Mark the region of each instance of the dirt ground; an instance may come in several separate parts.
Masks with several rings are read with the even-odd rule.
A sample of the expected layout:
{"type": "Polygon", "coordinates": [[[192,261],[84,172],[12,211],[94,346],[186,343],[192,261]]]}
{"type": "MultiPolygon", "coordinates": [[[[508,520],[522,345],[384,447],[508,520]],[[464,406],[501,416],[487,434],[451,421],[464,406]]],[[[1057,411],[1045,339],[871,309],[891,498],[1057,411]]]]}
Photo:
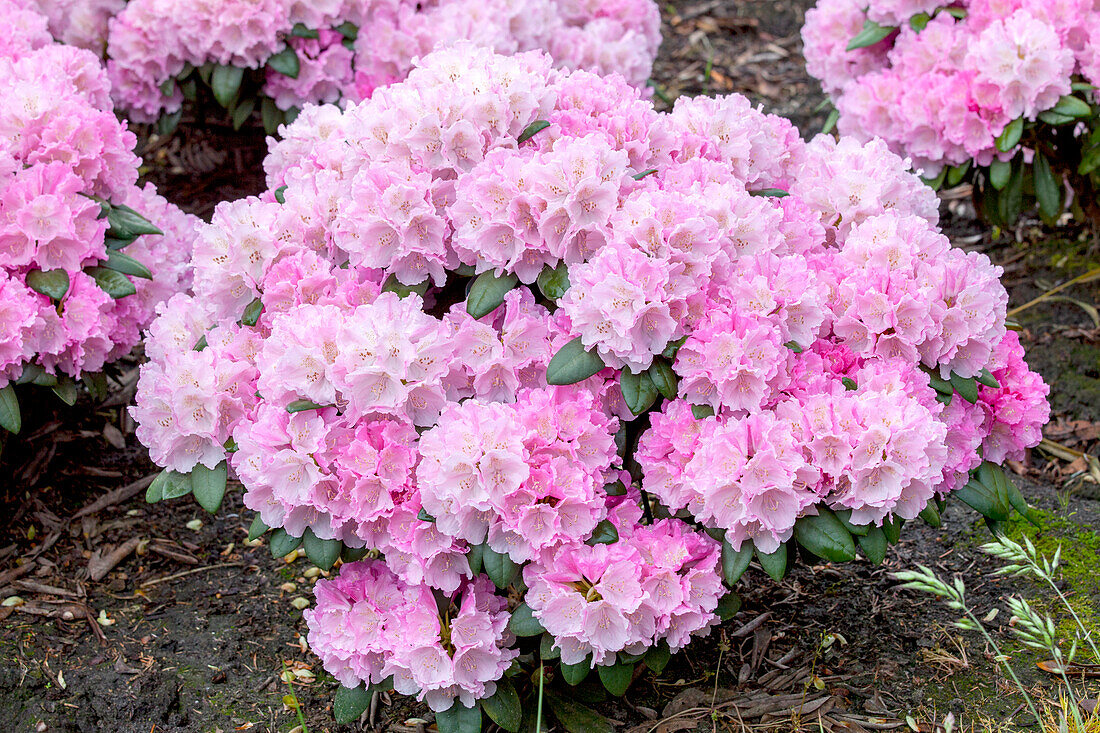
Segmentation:
{"type": "MultiPolygon", "coordinates": [[[[336,685],[306,648],[300,606],[317,574],[306,559],[273,560],[266,546],[246,544],[249,514],[232,491],[222,511],[212,518],[189,499],[147,506],[140,483],[155,473],[122,410],[123,399],[79,412],[86,421],[74,427],[48,402],[30,407],[23,441],[5,446],[3,474],[13,478],[0,501],[0,597],[24,600],[0,611],[0,730],[25,731],[313,731],[371,730],[370,724],[335,726],[330,706],[336,685]],[[114,554],[124,558],[97,581],[114,554]]],[[[782,583],[773,582],[753,565],[739,585],[745,605],[735,618],[673,659],[662,675],[641,674],[623,700],[602,701],[592,684],[571,691],[632,733],[734,730],[905,730],[907,714],[921,731],[932,731],[951,712],[963,727],[994,728],[1021,705],[980,638],[951,628],[954,617],[933,599],[898,589],[890,573],[925,563],[945,577],[961,575],[980,614],[1001,607],[985,625],[1040,697],[1056,696],[1054,682],[1010,636],[1004,598],[1019,594],[1045,607],[1049,596],[1033,581],[991,575],[997,565],[976,548],[990,536],[974,513],[952,504],[941,529],[911,522],[881,567],[862,561],[839,566],[802,564],[782,583]]],[[[1017,479],[1028,498],[1043,510],[1043,530],[1009,524],[1009,534],[1030,536],[1047,553],[1061,542],[1066,563],[1063,588],[1085,620],[1100,629],[1100,508],[1095,485],[1082,480],[1089,466],[1072,451],[1096,451],[1100,435],[1100,325],[1092,308],[1100,301],[1100,287],[1095,283],[1066,290],[1067,298],[1026,309],[1018,315],[1031,364],[1052,384],[1054,415],[1046,436],[1062,446],[1060,457],[1036,451],[1017,479]]],[[[803,72],[798,31],[808,2],[784,0],[711,0],[665,3],[665,42],[654,76],[662,105],[679,95],[745,93],[771,111],[788,115],[809,133],[821,127],[820,90],[803,72]]],[[[204,130],[150,143],[146,156],[152,180],[192,211],[208,217],[216,200],[258,192],[262,185],[256,139],[210,124],[204,130]]],[[[1026,227],[996,236],[976,226],[962,191],[944,204],[945,225],[959,246],[981,249],[1004,267],[1013,307],[1099,263],[1096,240],[1070,229],[1053,235],[1026,227]]],[[[377,730],[419,731],[433,718],[424,705],[385,695],[374,714],[377,730]]],[[[1096,699],[1100,684],[1083,681],[1096,699]]]]}

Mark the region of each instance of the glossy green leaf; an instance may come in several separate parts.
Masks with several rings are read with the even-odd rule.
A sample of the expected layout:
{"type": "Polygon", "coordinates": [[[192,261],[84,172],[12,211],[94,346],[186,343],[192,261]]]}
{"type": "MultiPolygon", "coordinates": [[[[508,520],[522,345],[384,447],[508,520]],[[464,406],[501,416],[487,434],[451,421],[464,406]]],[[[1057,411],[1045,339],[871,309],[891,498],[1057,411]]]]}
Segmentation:
{"type": "Polygon", "coordinates": [[[241,323],[246,326],[254,326],[256,325],[263,310],[263,304],[260,298],[256,298],[247,305],[242,314],[241,323]]]}
{"type": "Polygon", "coordinates": [[[489,718],[501,728],[512,733],[519,731],[523,714],[520,698],[511,681],[505,677],[497,681],[497,690],[493,696],[480,700],[481,707],[489,718]]]}
{"type": "Polygon", "coordinates": [[[869,19],[865,20],[863,29],[855,36],[851,40],[845,50],[851,51],[872,46],[879,43],[884,40],[892,33],[898,29],[893,26],[883,26],[869,19]]]}
{"type": "Polygon", "coordinates": [[[282,558],[295,550],[302,545],[303,541],[302,537],[294,537],[288,533],[282,528],[278,528],[273,530],[269,539],[269,545],[273,557],[277,558],[282,558]]]}
{"type": "Polygon", "coordinates": [[[818,515],[800,517],[795,523],[793,537],[802,546],[819,557],[835,562],[844,562],[854,560],[856,553],[855,543],[850,533],[830,509],[818,506],[818,515]]]}
{"type": "Polygon", "coordinates": [[[891,544],[896,544],[900,539],[901,529],[905,520],[895,516],[891,519],[883,521],[881,528],[887,540],[891,544]]]}
{"type": "Polygon", "coordinates": [[[567,265],[563,261],[555,268],[546,266],[537,278],[537,283],[540,290],[547,299],[555,301],[562,297],[570,287],[567,265]]]}
{"type": "Polygon", "coordinates": [[[168,471],[164,470],[155,477],[146,490],[145,497],[147,503],[155,503],[165,499],[164,493],[164,489],[168,479],[167,475],[168,471]]]}
{"type": "Polygon", "coordinates": [[[235,100],[239,92],[243,79],[244,69],[233,66],[223,66],[219,65],[212,70],[209,83],[217,101],[222,107],[228,108],[235,100]]]}
{"type": "Polygon", "coordinates": [[[180,498],[189,494],[192,490],[191,475],[169,470],[165,470],[155,478],[153,482],[147,490],[147,501],[151,495],[168,500],[180,498]]]}
{"type": "Polygon", "coordinates": [[[559,668],[563,679],[569,684],[575,686],[581,682],[588,676],[591,666],[592,657],[589,654],[585,659],[575,664],[571,664],[559,663],[559,668]]]}
{"type": "Polygon", "coordinates": [[[316,536],[312,529],[307,527],[303,535],[303,548],[309,560],[320,569],[326,571],[331,569],[339,557],[342,550],[342,542],[337,539],[321,539],[316,536]]]}
{"type": "Polygon", "coordinates": [[[231,117],[232,125],[234,130],[240,130],[249,119],[254,111],[256,102],[255,98],[248,98],[240,101],[234,108],[231,117]]]}
{"type": "Polygon", "coordinates": [[[978,389],[976,380],[973,378],[965,378],[953,373],[951,376],[950,382],[955,392],[972,404],[976,403],[978,399],[978,389]]]}
{"type": "Polygon", "coordinates": [[[154,225],[142,215],[128,206],[117,204],[112,204],[107,216],[109,227],[108,235],[122,239],[133,238],[143,235],[163,235],[164,232],[154,225]]]}
{"type": "Polygon", "coordinates": [[[287,405],[286,409],[288,413],[294,413],[319,409],[324,409],[332,405],[321,405],[307,399],[299,399],[293,401],[287,405]]]}
{"type": "MultiPolygon", "coordinates": [[[[268,97],[264,97],[261,101],[261,119],[265,132],[269,135],[276,135],[279,126],[283,121],[283,113],[276,105],[272,99],[268,97]]],[[[275,197],[278,198],[278,192],[275,197]]]]}
{"type": "Polygon", "coordinates": [[[775,580],[780,580],[786,575],[788,564],[788,549],[786,544],[781,544],[775,552],[765,554],[758,548],[755,549],[756,557],[762,568],[767,574],[775,580]]]}
{"type": "Polygon", "coordinates": [[[505,296],[518,285],[518,279],[515,275],[509,274],[498,276],[492,271],[486,271],[477,277],[472,284],[466,302],[466,311],[475,318],[480,318],[496,310],[504,301],[505,296]]]}
{"type": "Polygon", "coordinates": [[[599,544],[610,544],[618,541],[619,535],[615,525],[609,520],[605,519],[598,523],[586,543],[593,546],[599,544]]]}
{"type": "Polygon", "coordinates": [[[853,536],[865,536],[869,530],[871,525],[856,525],[851,522],[851,517],[852,511],[848,509],[833,511],[836,517],[853,536]]]}
{"type": "Polygon", "coordinates": [[[344,39],[354,41],[358,38],[359,29],[356,24],[350,21],[346,21],[333,28],[346,38],[344,39]]]}
{"type": "Polygon", "coordinates": [[[210,469],[201,464],[196,465],[191,474],[192,479],[193,493],[196,500],[205,510],[212,514],[216,513],[222,504],[226,490],[227,482],[227,463],[224,459],[214,469],[210,469]]]}
{"type": "Polygon", "coordinates": [[[885,534],[879,526],[871,527],[865,536],[857,537],[858,544],[864,555],[869,561],[875,564],[881,564],[885,558],[888,546],[888,542],[885,534]]]}
{"type": "Polygon", "coordinates": [[[942,519],[935,505],[930,503],[920,512],[919,517],[929,525],[935,528],[938,528],[942,526],[942,519]]]}
{"type": "Polygon", "coordinates": [[[297,79],[299,75],[301,67],[300,61],[296,52],[292,47],[286,46],[283,50],[269,57],[266,63],[267,67],[278,73],[293,79],[297,79]]]}
{"type": "Polygon", "coordinates": [[[991,162],[989,169],[989,176],[990,182],[994,189],[998,191],[1003,190],[1009,182],[1012,172],[1012,162],[997,159],[991,162]]]}
{"type": "Polygon", "coordinates": [[[651,175],[655,174],[659,171],[655,169],[649,169],[637,173],[632,176],[634,180],[641,180],[651,175]]]}
{"type": "Polygon", "coordinates": [[[1073,118],[1076,117],[1089,117],[1092,113],[1092,108],[1088,103],[1079,98],[1072,95],[1065,95],[1060,98],[1058,102],[1050,111],[1056,114],[1063,115],[1073,118]]]}
{"type": "Polygon", "coordinates": [[[624,401],[633,414],[639,415],[648,410],[654,403],[658,395],[657,389],[647,373],[635,374],[625,367],[620,373],[620,387],[624,401]]]}
{"type": "Polygon", "coordinates": [[[969,160],[959,166],[951,166],[948,170],[946,182],[950,186],[955,186],[962,182],[964,178],[969,171],[971,166],[971,161],[969,160]]]}
{"type": "Polygon", "coordinates": [[[835,128],[839,119],[840,114],[838,109],[832,109],[826,119],[821,131],[822,134],[830,134],[835,128]]]}
{"type": "Polygon", "coordinates": [[[296,37],[312,39],[319,39],[319,30],[308,28],[305,24],[298,22],[293,27],[291,31],[291,35],[296,37]]]}
{"type": "Polygon", "coordinates": [[[1004,521],[1009,518],[1011,511],[1010,506],[1004,504],[993,489],[984,485],[977,478],[972,478],[967,484],[953,492],[952,496],[963,502],[984,516],[997,521],[1004,521]]]}
{"type": "Polygon", "coordinates": [[[563,346],[552,358],[547,367],[546,379],[549,385],[567,385],[579,382],[592,376],[605,367],[604,363],[596,352],[585,350],[581,338],[577,337],[563,346]]]}
{"type": "Polygon", "coordinates": [[[714,408],[709,405],[692,405],[691,409],[693,416],[697,419],[703,419],[714,416],[715,414],[714,408]]]}
{"type": "Polygon", "coordinates": [[[977,382],[988,387],[999,389],[1000,385],[998,381],[990,371],[988,368],[984,368],[981,373],[976,379],[977,382]]]}
{"type": "Polygon", "coordinates": [[[82,376],[82,381],[91,398],[96,402],[101,402],[108,396],[109,390],[106,375],[102,372],[85,372],[82,376]]]}
{"type": "Polygon", "coordinates": [[[334,695],[333,710],[334,718],[338,724],[345,725],[356,722],[369,707],[373,694],[362,684],[357,687],[351,688],[341,686],[334,695]]]}
{"type": "Polygon", "coordinates": [[[483,552],[483,567],[484,571],[497,587],[501,589],[507,588],[515,578],[519,570],[519,566],[506,554],[499,553],[485,545],[483,552]]]}
{"type": "Polygon", "coordinates": [[[621,697],[629,687],[632,681],[635,665],[620,662],[614,664],[597,666],[597,671],[602,684],[609,693],[617,697],[621,697]]]}
{"type": "Polygon", "coordinates": [[[546,129],[550,126],[550,122],[543,120],[536,120],[527,126],[517,138],[517,143],[521,144],[532,138],[533,136],[546,129]]]}
{"type": "Polygon", "coordinates": [[[1024,126],[1024,122],[1023,118],[1017,118],[1009,123],[995,141],[997,151],[1006,152],[1013,150],[1019,143],[1022,137],[1024,126]]]}
{"type": "Polygon", "coordinates": [[[475,545],[471,545],[468,550],[466,555],[471,571],[475,576],[483,571],[483,563],[485,543],[475,545]]]}
{"type": "Polygon", "coordinates": [[[539,656],[541,660],[548,661],[555,660],[560,658],[560,649],[555,646],[555,639],[550,633],[544,633],[540,640],[540,647],[539,656]]]}
{"type": "Polygon", "coordinates": [[[1046,110],[1038,114],[1037,117],[1040,121],[1052,126],[1059,126],[1075,122],[1077,118],[1069,115],[1060,114],[1051,110],[1046,110]]]}
{"type": "Polygon", "coordinates": [[[248,540],[253,541],[263,536],[270,529],[263,521],[259,513],[255,514],[250,526],[248,534],[248,540]]]}
{"type": "Polygon", "coordinates": [[[657,357],[653,362],[647,372],[652,383],[660,394],[662,396],[670,400],[676,398],[678,391],[678,383],[679,379],[669,363],[662,358],[657,357]]]}
{"type": "Polygon", "coordinates": [[[650,648],[646,653],[644,657],[644,664],[652,671],[656,674],[661,674],[667,665],[671,658],[671,651],[666,640],[662,639],[658,644],[650,648]]]}
{"type": "Polygon", "coordinates": [[[19,405],[13,385],[10,383],[0,390],[0,427],[15,435],[21,431],[21,414],[19,405]]]}
{"type": "Polygon", "coordinates": [[[153,279],[152,273],[145,265],[121,251],[109,250],[107,259],[103,266],[121,273],[144,279],[153,279]]]}
{"type": "Polygon", "coordinates": [[[910,17],[909,24],[912,29],[918,33],[926,28],[931,19],[931,15],[926,12],[921,12],[910,17]]]}
{"type": "Polygon", "coordinates": [[[539,635],[544,633],[545,629],[539,621],[533,614],[533,612],[529,605],[525,603],[521,603],[511,614],[508,625],[509,629],[518,637],[527,637],[539,635]]]}
{"type": "Polygon", "coordinates": [[[721,547],[721,558],[723,579],[727,586],[732,588],[748,567],[754,554],[754,547],[752,541],[748,539],[743,540],[739,550],[735,550],[728,540],[723,539],[721,547]]]}
{"type": "Polygon", "coordinates": [[[741,607],[742,603],[740,596],[736,593],[731,591],[727,593],[720,599],[715,611],[721,620],[726,621],[734,617],[741,607]]]}
{"type": "Polygon", "coordinates": [[[78,397],[78,389],[76,383],[69,376],[61,375],[51,387],[51,389],[54,393],[62,402],[71,407],[75,404],[78,397]]]}
{"type": "MultiPolygon", "coordinates": [[[[552,691],[547,690],[545,694],[545,700],[550,710],[567,733],[615,733],[615,728],[608,719],[590,708],[575,701],[560,696],[552,691]]],[[[550,730],[547,725],[542,731],[550,730]]]]}
{"type": "Polygon", "coordinates": [[[120,299],[136,293],[136,286],[122,273],[104,267],[94,266],[86,269],[86,273],[91,276],[98,286],[113,299],[120,299]]]}
{"type": "Polygon", "coordinates": [[[447,710],[436,713],[435,718],[439,733],[480,733],[482,721],[481,709],[477,704],[468,708],[456,699],[452,707],[447,710]]]}
{"type": "Polygon", "coordinates": [[[1036,153],[1033,162],[1033,172],[1035,192],[1041,213],[1047,220],[1054,220],[1062,211],[1062,187],[1054,173],[1046,156],[1041,153],[1036,153]]]}
{"type": "Polygon", "coordinates": [[[46,271],[34,270],[27,272],[25,282],[31,289],[54,300],[61,300],[68,291],[70,284],[69,276],[64,269],[55,269],[46,271]]]}
{"type": "Polygon", "coordinates": [[[778,188],[766,188],[761,190],[750,191],[750,195],[761,197],[765,197],[782,198],[790,195],[789,191],[778,188]]]}

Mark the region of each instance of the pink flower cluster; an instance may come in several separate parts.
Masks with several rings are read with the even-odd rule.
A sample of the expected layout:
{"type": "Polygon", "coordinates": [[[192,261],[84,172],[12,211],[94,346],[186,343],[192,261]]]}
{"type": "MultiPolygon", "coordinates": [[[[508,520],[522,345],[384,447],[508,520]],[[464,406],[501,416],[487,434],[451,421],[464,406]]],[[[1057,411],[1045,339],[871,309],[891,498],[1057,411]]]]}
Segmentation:
{"type": "Polygon", "coordinates": [[[94,53],[52,43],[44,18],[26,1],[3,0],[0,5],[4,18],[22,18],[6,37],[0,58],[0,88],[5,89],[5,102],[0,109],[0,293],[0,386],[20,377],[28,364],[76,378],[128,353],[152,319],[156,305],[174,293],[189,288],[191,247],[197,220],[165,202],[152,186],[136,187],[138,160],[132,151],[137,141],[111,110],[107,77],[94,53]],[[155,272],[153,281],[136,278],[137,294],[113,300],[87,270],[108,259],[107,222],[96,199],[142,211],[165,235],[142,235],[125,252],[155,272]],[[58,300],[41,292],[40,271],[52,271],[68,283],[58,300]]]}
{"type": "Polygon", "coordinates": [[[448,710],[456,698],[469,708],[476,700],[493,695],[498,681],[519,652],[510,646],[515,637],[508,630],[507,604],[484,575],[466,584],[447,600],[447,609],[440,609],[429,585],[407,584],[392,574],[383,561],[364,561],[344,565],[338,578],[319,581],[315,587],[318,608],[303,612],[309,628],[308,641],[330,672],[345,686],[354,687],[362,680],[372,684],[392,676],[394,689],[403,694],[416,695],[436,711],[448,710]]]}
{"type": "Polygon", "coordinates": [[[1070,93],[1073,74],[1080,74],[1092,84],[1100,80],[1100,72],[1090,40],[1100,29],[1100,13],[1090,0],[965,0],[951,4],[952,12],[936,11],[943,3],[905,0],[822,0],[807,13],[803,34],[807,67],[833,98],[839,113],[839,131],[863,141],[879,136],[926,175],[934,175],[945,166],[975,161],[984,167],[1000,155],[994,141],[1011,121],[1021,118],[1034,121],[1038,114],[1055,106],[1061,96],[1070,93]],[[898,29],[883,40],[863,49],[845,50],[867,20],[898,29]],[[910,24],[910,19],[919,16],[925,23],[910,24]]]}
{"type": "MultiPolygon", "coordinates": [[[[366,99],[377,89],[405,78],[415,58],[463,39],[504,54],[544,49],[565,69],[583,68],[606,74],[619,73],[635,85],[645,84],[660,42],[658,6],[651,0],[617,0],[613,3],[564,0],[333,0],[319,4],[290,0],[131,0],[110,23],[107,51],[115,98],[134,120],[151,121],[163,112],[174,113],[182,105],[182,92],[171,80],[189,68],[211,63],[259,70],[272,56],[290,47],[298,57],[300,69],[295,78],[268,68],[262,92],[284,110],[307,104],[366,99]]],[[[98,20],[103,12],[83,7],[89,0],[74,1],[98,20]]],[[[69,17],[69,26],[90,23],[69,17]]],[[[99,0],[103,8],[117,0],[99,0]]]]}
{"type": "MultiPolygon", "coordinates": [[[[467,43],[424,56],[406,79],[340,111],[334,106],[309,108],[273,143],[265,168],[271,190],[260,197],[220,205],[193,253],[195,297],[178,296],[162,309],[148,344],[134,415],[157,463],[182,471],[227,460],[246,488],[245,504],[295,537],[309,529],[320,538],[377,551],[386,559],[368,574],[347,567],[345,576],[320,586],[310,639],[332,672],[345,683],[375,682],[401,665],[399,690],[420,690],[437,709],[455,698],[468,705],[481,693],[461,680],[433,602],[421,601],[431,634],[348,619],[365,602],[373,620],[396,608],[412,619],[393,583],[449,595],[490,586],[478,570],[522,564],[527,603],[567,663],[609,664],[666,640],[674,650],[712,626],[722,590],[718,544],[687,521],[722,531],[737,548],[749,541],[769,552],[792,537],[794,522],[823,508],[850,509],[852,522],[875,524],[915,516],[935,497],[953,489],[981,450],[1010,453],[1033,446],[1047,414],[1041,380],[1019,358],[1018,342],[1005,334],[1005,292],[986,256],[953,249],[937,228],[936,196],[883,144],[822,137],[805,144],[787,122],[752,109],[741,97],[681,101],[661,115],[621,78],[555,70],[550,56],[533,53],[502,56],[467,43]],[[929,375],[974,377],[989,369],[1002,381],[998,390],[983,389],[977,410],[939,401],[929,375]],[[567,387],[548,384],[554,354],[582,347],[586,366],[567,387]],[[655,409],[636,423],[628,404],[640,409],[626,372],[661,385],[655,409]],[[680,518],[644,523],[642,507],[667,510],[680,518]],[[467,310],[497,293],[496,308],[475,319],[467,310]],[[417,638],[415,662],[391,645],[417,638]]],[[[477,674],[504,661],[487,651],[477,674]]]]}
{"type": "Polygon", "coordinates": [[[108,22],[125,8],[127,0],[30,0],[31,5],[48,18],[49,31],[55,39],[62,43],[90,50],[100,56],[105,54],[108,34],[108,22]]]}

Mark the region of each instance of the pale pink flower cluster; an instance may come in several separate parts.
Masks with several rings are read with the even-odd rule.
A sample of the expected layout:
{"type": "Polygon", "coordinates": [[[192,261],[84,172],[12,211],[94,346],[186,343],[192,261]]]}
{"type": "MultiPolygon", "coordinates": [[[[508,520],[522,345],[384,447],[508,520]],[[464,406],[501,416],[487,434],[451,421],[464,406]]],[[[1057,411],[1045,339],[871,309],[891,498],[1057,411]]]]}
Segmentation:
{"type": "Polygon", "coordinates": [[[354,687],[362,680],[372,684],[392,676],[394,689],[403,694],[416,695],[436,711],[446,710],[457,701],[469,708],[476,700],[494,695],[498,681],[519,651],[510,647],[515,638],[508,629],[507,600],[495,594],[493,584],[484,576],[476,577],[448,599],[450,608],[440,611],[430,586],[407,583],[392,574],[383,561],[363,561],[344,565],[336,578],[319,581],[315,587],[317,607],[303,612],[309,629],[308,642],[330,672],[345,686],[354,687]]]}
{"type": "Polygon", "coordinates": [[[634,527],[629,535],[621,532],[619,542],[607,545],[567,545],[524,568],[524,579],[529,589],[525,599],[551,636],[564,664],[578,664],[590,657],[591,666],[614,663],[618,651],[639,655],[664,639],[673,651],[683,648],[693,635],[705,635],[717,620],[713,612],[724,592],[719,573],[720,545],[706,535],[693,531],[678,519],[664,519],[652,525],[634,527]]]}
{"type": "MultiPolygon", "coordinates": [[[[686,520],[770,552],[792,537],[795,521],[830,506],[867,525],[916,516],[935,495],[949,492],[997,425],[1016,440],[1011,452],[1036,444],[1042,420],[1040,387],[1005,337],[1005,292],[988,258],[951,248],[937,229],[936,198],[883,143],[800,139],[788,123],[754,110],[740,97],[679,101],[672,113],[660,114],[622,79],[557,70],[545,54],[502,56],[468,43],[428,54],[406,78],[347,108],[307,107],[264,163],[270,188],[263,196],[220,205],[195,245],[193,298],[176,296],[153,327],[134,414],[155,461],[182,471],[227,460],[246,488],[245,501],[270,526],[379,551],[387,567],[369,576],[448,593],[487,586],[477,568],[522,566],[527,602],[567,662],[607,664],[666,640],[674,650],[713,625],[721,589],[718,545],[686,520]],[[976,376],[986,367],[1004,375],[1002,391],[981,395],[989,420],[944,411],[927,374],[976,376]],[[546,382],[552,356],[577,341],[600,358],[566,387],[546,382]],[[636,423],[627,373],[648,369],[670,397],[636,423]],[[471,315],[487,279],[500,276],[500,305],[477,320],[471,315]],[[645,524],[641,490],[662,507],[681,518],[645,524]]],[[[380,597],[373,609],[406,608],[381,591],[331,595],[326,584],[313,620],[314,643],[341,682],[376,681],[401,655],[378,625],[340,631],[360,598],[380,597]]],[[[400,690],[419,690],[439,705],[481,694],[452,680],[446,635],[434,614],[430,640],[404,668],[400,690]]]]}
{"type": "Polygon", "coordinates": [[[31,4],[48,19],[49,30],[53,37],[60,42],[89,50],[101,56],[105,53],[108,34],[108,22],[125,8],[128,0],[28,0],[31,4]]]}
{"type": "MultiPolygon", "coordinates": [[[[550,53],[559,67],[620,74],[638,87],[647,80],[660,42],[659,13],[654,0],[620,0],[610,3],[569,0],[332,0],[319,4],[290,0],[131,0],[110,22],[107,52],[115,97],[133,120],[146,121],[181,109],[183,91],[171,81],[188,68],[210,63],[260,70],[272,56],[290,47],[298,57],[300,69],[295,78],[267,68],[262,93],[286,111],[303,105],[363,100],[379,88],[403,79],[413,66],[413,60],[439,47],[465,40],[504,54],[542,49],[550,53]],[[309,38],[291,33],[295,28],[308,31],[309,38]]],[[[90,34],[82,27],[100,19],[115,0],[100,0],[95,11],[86,7],[90,0],[66,0],[76,4],[87,20],[58,12],[50,28],[69,22],[64,31],[84,39],[90,34]]]]}
{"type": "Polygon", "coordinates": [[[53,43],[32,3],[3,0],[0,13],[18,22],[7,33],[0,55],[0,87],[6,91],[0,110],[0,288],[4,297],[0,309],[0,385],[21,376],[27,363],[73,377],[98,371],[136,346],[158,303],[189,287],[189,261],[197,220],[165,202],[152,186],[136,187],[139,160],[132,151],[137,141],[111,110],[107,77],[94,53],[53,43]],[[115,300],[100,287],[86,269],[103,264],[109,255],[105,237],[109,225],[96,198],[140,211],[166,234],[142,235],[125,252],[152,270],[154,280],[135,278],[136,294],[115,300]],[[58,303],[31,288],[39,271],[63,271],[69,285],[58,303]]]}
{"type": "Polygon", "coordinates": [[[994,141],[1015,119],[1035,120],[1038,114],[1055,106],[1061,96],[1070,93],[1072,76],[1080,73],[1092,84],[1100,80],[1091,38],[1100,26],[1100,12],[1090,0],[965,0],[951,4],[952,9],[965,17],[958,19],[945,10],[934,12],[944,3],[909,0],[822,0],[808,12],[802,33],[809,72],[820,80],[840,112],[838,131],[864,141],[880,137],[927,176],[936,175],[943,167],[974,161],[985,167],[1000,155],[994,141]],[[898,29],[873,46],[846,51],[849,42],[862,30],[865,19],[898,29]],[[916,15],[927,23],[909,24],[916,15]]]}

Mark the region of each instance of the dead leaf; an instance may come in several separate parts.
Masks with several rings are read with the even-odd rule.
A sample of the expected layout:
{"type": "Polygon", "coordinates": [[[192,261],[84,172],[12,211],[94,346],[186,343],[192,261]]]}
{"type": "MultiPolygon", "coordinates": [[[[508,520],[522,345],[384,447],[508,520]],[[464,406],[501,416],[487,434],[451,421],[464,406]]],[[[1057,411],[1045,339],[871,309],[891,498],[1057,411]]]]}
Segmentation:
{"type": "Polygon", "coordinates": [[[1100,678],[1100,664],[1092,664],[1078,663],[1066,665],[1064,668],[1059,665],[1053,660],[1045,660],[1037,663],[1037,666],[1044,671],[1053,674],[1060,674],[1064,671],[1067,676],[1079,676],[1100,678]]]}

